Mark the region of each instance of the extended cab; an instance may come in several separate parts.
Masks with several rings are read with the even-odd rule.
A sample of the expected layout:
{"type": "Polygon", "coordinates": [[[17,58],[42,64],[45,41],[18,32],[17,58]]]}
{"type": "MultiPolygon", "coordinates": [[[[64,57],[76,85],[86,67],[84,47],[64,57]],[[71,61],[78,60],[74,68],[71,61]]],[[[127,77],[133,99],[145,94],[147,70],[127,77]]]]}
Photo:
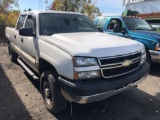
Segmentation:
{"type": "Polygon", "coordinates": [[[145,62],[146,56],[144,45],[138,42],[112,35],[100,33],[87,17],[81,14],[66,12],[47,11],[41,12],[33,12],[21,13],[18,20],[15,28],[11,28],[7,27],[5,31],[8,42],[9,54],[11,60],[16,61],[18,57],[18,62],[24,67],[26,71],[36,79],[40,77],[40,87],[45,106],[49,111],[53,113],[61,111],[66,107],[68,101],[83,104],[102,100],[113,95],[121,92],[136,85],[147,77],[150,68],[149,64],[145,62]]]}
{"type": "Polygon", "coordinates": [[[149,63],[154,62],[160,63],[160,33],[156,31],[144,20],[140,18],[136,17],[131,17],[113,16],[109,16],[107,17],[99,17],[95,20],[94,25],[102,32],[111,34],[127,38],[129,38],[136,41],[143,43],[146,49],[147,56],[147,60],[149,63]]]}

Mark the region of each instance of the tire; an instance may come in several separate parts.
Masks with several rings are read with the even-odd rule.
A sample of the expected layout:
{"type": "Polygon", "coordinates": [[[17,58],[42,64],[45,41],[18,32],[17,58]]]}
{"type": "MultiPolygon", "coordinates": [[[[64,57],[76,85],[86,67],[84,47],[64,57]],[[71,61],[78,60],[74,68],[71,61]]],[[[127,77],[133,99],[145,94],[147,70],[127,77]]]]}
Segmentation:
{"type": "Polygon", "coordinates": [[[10,44],[9,43],[8,49],[9,57],[12,62],[17,62],[18,55],[13,51],[10,44]]]}
{"type": "Polygon", "coordinates": [[[66,108],[67,104],[67,100],[65,99],[61,93],[61,92],[60,88],[56,79],[57,78],[56,75],[52,74],[55,72],[51,71],[47,71],[43,73],[41,77],[41,92],[44,104],[47,110],[52,113],[57,113],[62,111],[66,108]]]}

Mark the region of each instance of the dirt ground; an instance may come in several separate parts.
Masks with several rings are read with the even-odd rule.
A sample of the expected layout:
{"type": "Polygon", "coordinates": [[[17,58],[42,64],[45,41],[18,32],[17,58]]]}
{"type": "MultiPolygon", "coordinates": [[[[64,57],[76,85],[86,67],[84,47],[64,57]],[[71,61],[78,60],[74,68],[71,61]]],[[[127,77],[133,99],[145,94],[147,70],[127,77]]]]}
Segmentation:
{"type": "Polygon", "coordinates": [[[55,119],[64,120],[122,120],[160,120],[160,64],[153,64],[151,69],[151,73],[149,77],[135,88],[129,90],[118,95],[112,97],[100,102],[83,105],[73,104],[73,114],[71,117],[70,110],[70,105],[68,105],[66,110],[61,113],[57,114],[50,114],[45,108],[41,96],[39,89],[39,83],[33,80],[21,67],[18,63],[11,63],[8,57],[7,47],[0,45],[0,120],[57,120],[55,119]]]}

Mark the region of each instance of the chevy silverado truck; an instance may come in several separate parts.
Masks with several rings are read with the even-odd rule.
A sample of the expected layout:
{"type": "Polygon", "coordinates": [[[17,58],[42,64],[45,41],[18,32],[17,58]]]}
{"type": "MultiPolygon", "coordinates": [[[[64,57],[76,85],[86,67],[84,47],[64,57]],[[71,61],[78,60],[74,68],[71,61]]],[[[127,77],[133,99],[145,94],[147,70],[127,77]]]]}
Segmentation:
{"type": "Polygon", "coordinates": [[[130,40],[120,37],[99,32],[89,19],[85,15],[68,12],[46,11],[31,11],[33,12],[21,13],[20,15],[15,28],[11,28],[7,27],[5,31],[8,44],[9,56],[12,62],[17,60],[22,66],[33,78],[38,79],[39,77],[41,92],[45,107],[52,113],[60,112],[66,108],[67,101],[82,104],[103,100],[109,97],[135,86],[140,82],[146,78],[149,73],[150,65],[146,62],[146,54],[144,45],[138,42],[130,40]]]}
{"type": "Polygon", "coordinates": [[[95,20],[94,25],[102,32],[119,36],[132,39],[133,40],[140,42],[145,45],[147,56],[147,63],[148,61],[151,65],[151,61],[152,62],[160,63],[160,33],[156,31],[144,20],[138,17],[132,17],[114,16],[109,16],[105,17],[99,17],[96,19],[95,20]]]}

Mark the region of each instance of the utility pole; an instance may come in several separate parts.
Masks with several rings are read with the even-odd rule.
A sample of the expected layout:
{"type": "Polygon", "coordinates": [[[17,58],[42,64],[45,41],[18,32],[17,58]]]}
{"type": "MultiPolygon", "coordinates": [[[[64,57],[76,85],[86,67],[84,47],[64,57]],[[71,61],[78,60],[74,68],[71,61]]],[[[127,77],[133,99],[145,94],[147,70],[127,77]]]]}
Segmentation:
{"type": "MultiPolygon", "coordinates": [[[[41,0],[39,0],[39,10],[43,11],[42,10],[42,9],[43,5],[42,7],[43,3],[42,2],[44,1],[41,0]]],[[[45,3],[47,4],[48,2],[48,0],[44,0],[45,3]]]]}

